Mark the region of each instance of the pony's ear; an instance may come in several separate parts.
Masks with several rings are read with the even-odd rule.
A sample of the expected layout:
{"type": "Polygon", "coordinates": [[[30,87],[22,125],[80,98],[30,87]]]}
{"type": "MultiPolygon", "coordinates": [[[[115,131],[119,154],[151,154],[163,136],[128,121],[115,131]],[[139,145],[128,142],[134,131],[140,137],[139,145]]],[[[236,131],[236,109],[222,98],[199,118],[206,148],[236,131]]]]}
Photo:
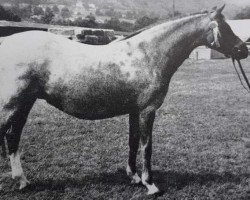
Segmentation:
{"type": "Polygon", "coordinates": [[[219,8],[215,7],[212,8],[212,12],[210,16],[211,19],[213,19],[217,16],[221,14],[225,6],[225,3],[223,6],[219,8]]]}
{"type": "Polygon", "coordinates": [[[223,6],[218,9],[217,8],[217,13],[220,14],[221,14],[225,6],[225,3],[223,6]]]}

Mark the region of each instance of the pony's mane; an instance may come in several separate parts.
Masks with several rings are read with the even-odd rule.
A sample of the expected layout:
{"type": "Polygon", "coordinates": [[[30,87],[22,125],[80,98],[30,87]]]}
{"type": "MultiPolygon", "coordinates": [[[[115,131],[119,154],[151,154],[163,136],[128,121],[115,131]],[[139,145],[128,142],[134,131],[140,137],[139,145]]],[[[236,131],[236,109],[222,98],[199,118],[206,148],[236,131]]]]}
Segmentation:
{"type": "Polygon", "coordinates": [[[121,39],[121,41],[126,40],[132,37],[141,33],[141,32],[145,30],[145,28],[138,30],[121,39]]]}
{"type": "Polygon", "coordinates": [[[153,23],[138,30],[136,30],[136,31],[121,39],[121,40],[125,40],[137,35],[144,31],[145,31],[157,25],[164,24],[162,23],[173,21],[173,20],[168,21],[164,20],[158,20],[158,21],[153,23]]]}
{"type": "Polygon", "coordinates": [[[170,23],[172,22],[184,20],[190,18],[197,16],[202,16],[207,14],[207,12],[201,12],[199,13],[195,13],[188,16],[167,21],[165,20],[158,20],[158,21],[143,28],[136,31],[121,39],[120,41],[126,40],[135,36],[149,29],[151,29],[151,28],[156,26],[159,25],[166,23],[170,23]]]}

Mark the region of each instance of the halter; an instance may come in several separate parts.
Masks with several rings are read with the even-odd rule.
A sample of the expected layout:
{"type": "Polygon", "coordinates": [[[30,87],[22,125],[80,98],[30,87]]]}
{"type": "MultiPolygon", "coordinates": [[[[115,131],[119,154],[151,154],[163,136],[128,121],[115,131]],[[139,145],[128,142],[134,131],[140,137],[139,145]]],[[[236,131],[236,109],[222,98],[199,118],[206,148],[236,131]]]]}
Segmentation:
{"type": "Polygon", "coordinates": [[[219,30],[218,23],[216,21],[212,21],[210,24],[210,28],[211,28],[213,32],[213,36],[214,40],[211,44],[211,46],[220,47],[219,39],[218,39],[221,35],[220,31],[219,30]]]}
{"type": "MultiPolygon", "coordinates": [[[[233,57],[232,59],[233,65],[237,74],[238,77],[242,85],[248,92],[249,94],[250,92],[250,85],[249,81],[241,64],[240,60],[237,59],[238,64],[243,77],[247,85],[247,87],[244,85],[240,75],[236,67],[235,63],[235,59],[233,57]]],[[[218,23],[216,21],[212,21],[210,24],[210,28],[212,29],[213,33],[214,40],[211,44],[212,47],[218,47],[216,48],[220,47],[220,43],[218,38],[221,37],[221,34],[219,30],[218,23]]]]}

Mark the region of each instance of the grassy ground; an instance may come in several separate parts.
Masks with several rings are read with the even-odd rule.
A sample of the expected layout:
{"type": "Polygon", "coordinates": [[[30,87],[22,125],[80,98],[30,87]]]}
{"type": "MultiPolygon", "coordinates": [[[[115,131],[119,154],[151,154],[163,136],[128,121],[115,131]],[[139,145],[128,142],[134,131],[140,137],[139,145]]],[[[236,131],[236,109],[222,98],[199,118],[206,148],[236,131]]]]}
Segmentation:
{"type": "MultiPolygon", "coordinates": [[[[154,129],[152,166],[154,170],[154,176],[157,184],[165,193],[157,199],[232,199],[237,200],[250,199],[250,146],[249,142],[250,138],[249,132],[250,128],[250,95],[243,89],[238,80],[230,60],[194,61],[187,60],[173,78],[168,95],[163,105],[157,114],[154,129]]],[[[31,185],[23,191],[19,191],[15,182],[10,179],[3,179],[3,187],[0,193],[0,199],[12,200],[19,199],[29,200],[38,199],[58,199],[63,200],[80,199],[146,199],[146,188],[139,186],[132,186],[125,173],[128,150],[128,121],[127,116],[118,117],[100,121],[84,121],[73,118],[51,107],[42,101],[38,101],[32,110],[22,135],[21,148],[24,153],[22,157],[23,166],[31,185]]],[[[1,172],[6,172],[10,170],[9,162],[0,161],[1,172]]],[[[250,78],[249,59],[242,62],[250,78]]]]}

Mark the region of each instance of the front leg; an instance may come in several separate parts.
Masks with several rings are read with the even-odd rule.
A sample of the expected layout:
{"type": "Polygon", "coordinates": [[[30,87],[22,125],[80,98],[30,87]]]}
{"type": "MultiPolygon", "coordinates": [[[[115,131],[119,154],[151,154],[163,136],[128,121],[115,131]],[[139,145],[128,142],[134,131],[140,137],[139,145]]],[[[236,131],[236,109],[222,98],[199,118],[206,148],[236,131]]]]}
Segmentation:
{"type": "Polygon", "coordinates": [[[151,165],[152,145],[152,133],[153,125],[155,117],[155,111],[145,111],[140,114],[140,125],[141,143],[142,163],[142,183],[147,187],[148,191],[148,195],[156,194],[160,192],[153,182],[152,177],[151,165]]]}
{"type": "Polygon", "coordinates": [[[140,137],[139,128],[139,113],[137,112],[135,113],[131,113],[129,116],[129,156],[127,168],[126,167],[127,175],[132,179],[131,183],[136,184],[140,183],[141,181],[141,180],[137,173],[136,168],[136,158],[138,150],[140,137]]]}

